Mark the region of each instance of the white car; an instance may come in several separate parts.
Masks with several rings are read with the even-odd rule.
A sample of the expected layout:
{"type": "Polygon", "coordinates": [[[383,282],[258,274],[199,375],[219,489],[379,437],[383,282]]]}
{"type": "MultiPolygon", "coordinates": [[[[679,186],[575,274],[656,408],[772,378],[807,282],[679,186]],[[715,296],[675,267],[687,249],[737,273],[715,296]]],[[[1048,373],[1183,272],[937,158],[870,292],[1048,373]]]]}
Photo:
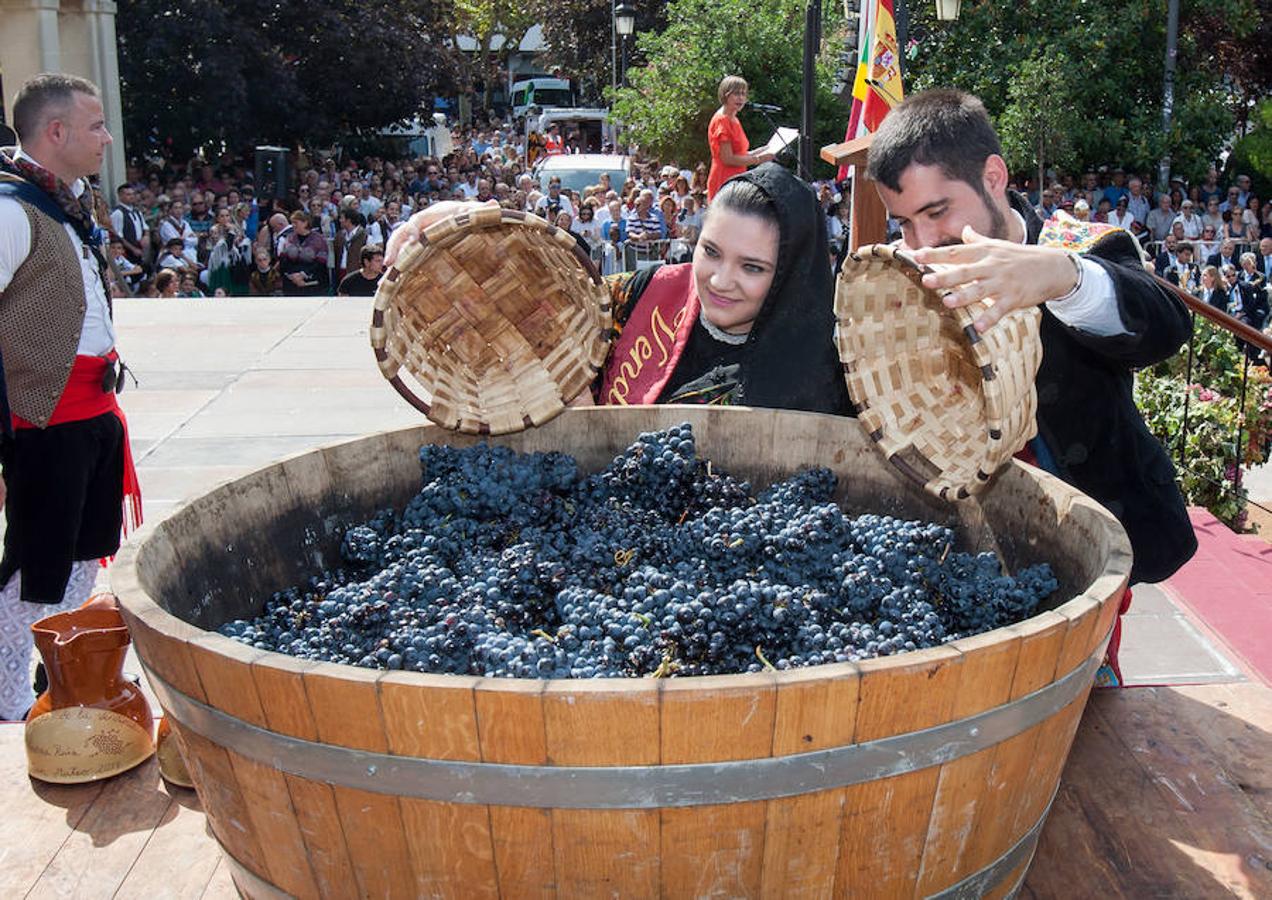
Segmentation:
{"type": "Polygon", "coordinates": [[[535,166],[534,175],[545,189],[550,177],[559,177],[563,188],[573,190],[581,194],[586,187],[599,184],[601,173],[609,173],[612,190],[620,192],[631,172],[631,158],[625,155],[593,154],[564,154],[545,157],[535,166]]]}

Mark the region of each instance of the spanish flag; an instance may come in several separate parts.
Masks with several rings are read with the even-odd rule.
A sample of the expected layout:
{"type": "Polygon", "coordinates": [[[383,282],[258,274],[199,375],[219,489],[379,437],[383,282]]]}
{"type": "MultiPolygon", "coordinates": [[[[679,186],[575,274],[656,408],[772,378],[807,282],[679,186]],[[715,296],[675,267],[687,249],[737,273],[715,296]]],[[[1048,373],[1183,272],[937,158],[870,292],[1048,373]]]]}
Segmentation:
{"type": "MultiPolygon", "coordinates": [[[[845,140],[851,140],[876,131],[890,109],[902,101],[904,95],[894,14],[894,0],[874,0],[864,4],[859,33],[859,60],[852,92],[853,100],[845,140]]],[[[846,172],[840,172],[840,178],[846,177],[846,172]]]]}

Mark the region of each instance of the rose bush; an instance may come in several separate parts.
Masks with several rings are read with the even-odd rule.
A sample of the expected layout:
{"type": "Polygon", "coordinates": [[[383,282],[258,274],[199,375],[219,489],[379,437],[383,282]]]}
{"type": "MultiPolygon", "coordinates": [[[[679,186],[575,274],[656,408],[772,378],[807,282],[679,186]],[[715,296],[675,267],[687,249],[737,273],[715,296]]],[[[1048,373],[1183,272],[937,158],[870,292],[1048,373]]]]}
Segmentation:
{"type": "Polygon", "coordinates": [[[1149,427],[1167,449],[1176,464],[1181,489],[1188,504],[1202,506],[1237,531],[1245,528],[1247,495],[1237,478],[1239,464],[1243,468],[1267,462],[1272,444],[1272,379],[1264,366],[1251,364],[1246,375],[1245,404],[1240,403],[1244,356],[1229,333],[1200,319],[1195,325],[1191,379],[1188,379],[1188,348],[1171,359],[1136,374],[1135,399],[1149,427]],[[1239,425],[1241,434],[1241,460],[1236,457],[1239,425]],[[1186,406],[1188,432],[1181,448],[1186,406]]]}

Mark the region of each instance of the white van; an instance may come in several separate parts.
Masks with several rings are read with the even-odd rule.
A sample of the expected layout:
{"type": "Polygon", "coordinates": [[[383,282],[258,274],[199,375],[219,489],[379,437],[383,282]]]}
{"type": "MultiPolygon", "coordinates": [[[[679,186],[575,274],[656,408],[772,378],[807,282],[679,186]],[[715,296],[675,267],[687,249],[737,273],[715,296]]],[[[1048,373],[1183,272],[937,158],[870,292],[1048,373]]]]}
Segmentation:
{"type": "Polygon", "coordinates": [[[552,107],[572,107],[576,105],[576,100],[569,81],[564,79],[545,77],[538,77],[514,82],[511,91],[511,104],[514,118],[522,118],[531,107],[547,108],[552,107]]]}
{"type": "Polygon", "coordinates": [[[616,145],[616,129],[611,121],[607,110],[598,108],[558,108],[545,110],[537,115],[526,116],[523,135],[528,139],[531,133],[546,134],[550,125],[558,124],[562,140],[576,134],[576,150],[585,153],[599,153],[616,145]]]}

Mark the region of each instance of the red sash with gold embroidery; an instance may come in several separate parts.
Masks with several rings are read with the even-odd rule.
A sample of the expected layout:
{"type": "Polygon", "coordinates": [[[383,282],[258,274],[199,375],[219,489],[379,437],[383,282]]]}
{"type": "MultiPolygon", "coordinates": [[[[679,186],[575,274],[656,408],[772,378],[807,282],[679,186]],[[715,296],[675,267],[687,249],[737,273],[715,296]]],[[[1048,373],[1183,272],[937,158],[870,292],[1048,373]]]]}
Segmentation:
{"type": "Polygon", "coordinates": [[[699,313],[699,302],[693,285],[691,264],[660,267],[642,294],[614,346],[606,365],[599,402],[604,405],[651,405],[656,403],[677,365],[699,313]]]}

